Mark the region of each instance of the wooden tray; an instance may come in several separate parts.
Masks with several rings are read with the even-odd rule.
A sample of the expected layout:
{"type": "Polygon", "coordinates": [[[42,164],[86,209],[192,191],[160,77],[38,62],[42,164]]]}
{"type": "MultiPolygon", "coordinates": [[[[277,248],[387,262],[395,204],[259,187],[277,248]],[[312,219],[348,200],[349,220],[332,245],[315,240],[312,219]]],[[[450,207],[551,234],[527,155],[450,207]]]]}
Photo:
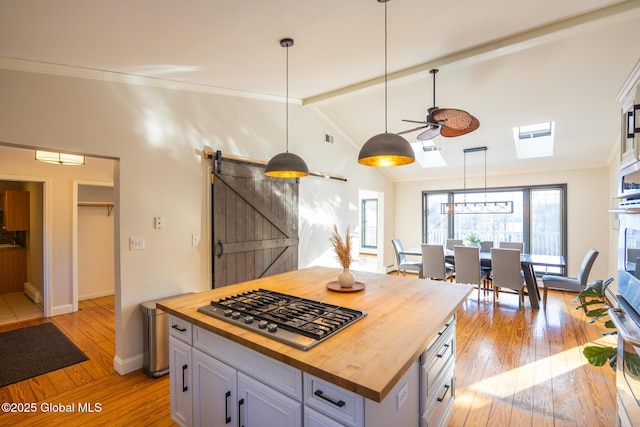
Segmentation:
{"type": "Polygon", "coordinates": [[[327,288],[332,291],[345,293],[356,292],[360,291],[365,289],[365,284],[361,282],[356,281],[352,287],[348,288],[341,286],[338,281],[333,281],[326,284],[327,288]]]}

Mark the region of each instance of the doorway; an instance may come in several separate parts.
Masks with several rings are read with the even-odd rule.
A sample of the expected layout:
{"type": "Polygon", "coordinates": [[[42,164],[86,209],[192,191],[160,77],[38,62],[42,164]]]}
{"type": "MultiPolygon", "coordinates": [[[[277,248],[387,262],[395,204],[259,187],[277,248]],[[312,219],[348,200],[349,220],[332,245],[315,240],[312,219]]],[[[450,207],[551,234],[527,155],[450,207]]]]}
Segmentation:
{"type": "Polygon", "coordinates": [[[26,208],[20,212],[25,212],[26,218],[25,228],[18,231],[0,231],[0,288],[0,324],[10,323],[44,317],[45,313],[44,264],[43,244],[44,240],[43,217],[44,195],[45,182],[23,178],[2,177],[0,181],[0,196],[9,191],[25,194],[28,199],[28,214],[26,208]]]}
{"type": "Polygon", "coordinates": [[[359,265],[356,269],[381,273],[386,273],[384,263],[384,193],[375,191],[363,190],[359,190],[359,216],[360,220],[359,229],[360,234],[359,243],[359,265]]]}

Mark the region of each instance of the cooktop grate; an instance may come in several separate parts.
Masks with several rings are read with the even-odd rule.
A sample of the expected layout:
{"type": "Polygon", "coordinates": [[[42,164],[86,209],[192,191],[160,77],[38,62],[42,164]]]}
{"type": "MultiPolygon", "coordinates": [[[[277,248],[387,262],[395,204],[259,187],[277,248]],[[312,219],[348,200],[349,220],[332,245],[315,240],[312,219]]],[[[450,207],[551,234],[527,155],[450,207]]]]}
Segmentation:
{"type": "Polygon", "coordinates": [[[212,301],[209,306],[200,307],[198,311],[245,328],[301,349],[306,350],[316,344],[356,321],[367,315],[365,312],[263,289],[259,289],[212,301]]]}

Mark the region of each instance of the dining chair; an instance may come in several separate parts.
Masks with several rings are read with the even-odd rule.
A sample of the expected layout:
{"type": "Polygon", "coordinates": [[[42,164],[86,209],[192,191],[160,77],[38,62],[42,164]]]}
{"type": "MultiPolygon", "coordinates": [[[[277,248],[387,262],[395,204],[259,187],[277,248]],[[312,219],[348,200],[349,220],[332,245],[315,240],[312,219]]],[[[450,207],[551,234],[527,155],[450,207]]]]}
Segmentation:
{"type": "Polygon", "coordinates": [[[455,281],[458,283],[464,283],[478,286],[478,299],[480,299],[480,290],[485,284],[489,273],[481,268],[480,257],[480,247],[470,247],[457,245],[454,246],[455,270],[455,281]]]}
{"type": "Polygon", "coordinates": [[[522,242],[499,242],[499,248],[503,248],[518,249],[521,253],[524,252],[524,243],[522,242]]]}
{"type": "Polygon", "coordinates": [[[544,294],[543,296],[545,304],[547,299],[547,291],[549,288],[575,292],[580,292],[586,288],[591,269],[599,252],[592,248],[586,254],[583,260],[577,277],[575,278],[553,275],[543,275],[542,278],[544,289],[544,294]]]}
{"type": "Polygon", "coordinates": [[[480,244],[480,251],[483,252],[490,252],[490,249],[494,246],[494,242],[492,241],[481,241],[480,244]]]}
{"type": "Polygon", "coordinates": [[[446,242],[446,249],[451,250],[455,249],[454,248],[454,246],[458,245],[462,246],[463,244],[463,240],[461,239],[447,239],[446,242]]]}
{"type": "Polygon", "coordinates": [[[392,239],[392,243],[395,251],[398,275],[405,275],[407,271],[418,273],[421,277],[422,266],[422,262],[418,262],[408,261],[406,256],[402,252],[404,249],[402,243],[400,239],[392,239]]]}
{"type": "Polygon", "coordinates": [[[520,256],[520,250],[512,248],[491,248],[492,282],[494,293],[494,300],[498,299],[500,288],[508,288],[517,291],[519,296],[519,308],[524,302],[524,275],[522,271],[520,256]]]}
{"type": "Polygon", "coordinates": [[[442,245],[428,244],[421,244],[422,256],[422,278],[441,280],[451,280],[454,274],[454,269],[446,264],[444,256],[444,248],[442,245]]]}

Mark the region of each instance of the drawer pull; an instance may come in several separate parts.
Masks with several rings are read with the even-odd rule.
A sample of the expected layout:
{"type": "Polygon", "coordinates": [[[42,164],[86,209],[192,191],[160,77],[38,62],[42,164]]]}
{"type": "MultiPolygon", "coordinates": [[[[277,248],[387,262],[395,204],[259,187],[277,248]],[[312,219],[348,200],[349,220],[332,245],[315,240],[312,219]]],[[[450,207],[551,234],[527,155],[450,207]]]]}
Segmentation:
{"type": "Polygon", "coordinates": [[[189,365],[185,364],[182,367],[182,385],[183,383],[182,391],[184,392],[188,391],[188,386],[186,385],[185,378],[185,371],[187,370],[188,366],[189,365]]]}
{"type": "Polygon", "coordinates": [[[445,398],[451,387],[449,384],[445,384],[444,386],[445,390],[442,396],[437,398],[438,403],[439,402],[443,402],[445,398]]]}
{"type": "Polygon", "coordinates": [[[231,392],[229,391],[228,390],[225,394],[225,424],[227,424],[231,422],[231,418],[229,415],[229,400],[231,396],[231,392]]]}
{"type": "Polygon", "coordinates": [[[448,347],[449,349],[450,344],[446,343],[441,350],[441,352],[436,355],[436,357],[441,358],[447,353],[448,347]]]}
{"type": "Polygon", "coordinates": [[[186,330],[186,328],[180,328],[177,324],[173,324],[172,327],[174,329],[175,329],[180,332],[185,332],[186,330]]]}
{"type": "Polygon", "coordinates": [[[345,406],[345,402],[342,400],[336,400],[336,399],[326,395],[320,390],[319,389],[314,392],[315,393],[313,394],[337,406],[343,408],[341,407],[345,406]]]}
{"type": "Polygon", "coordinates": [[[244,427],[244,425],[242,421],[242,406],[245,404],[244,399],[240,399],[238,403],[238,418],[240,426],[240,427],[244,427]]]}

